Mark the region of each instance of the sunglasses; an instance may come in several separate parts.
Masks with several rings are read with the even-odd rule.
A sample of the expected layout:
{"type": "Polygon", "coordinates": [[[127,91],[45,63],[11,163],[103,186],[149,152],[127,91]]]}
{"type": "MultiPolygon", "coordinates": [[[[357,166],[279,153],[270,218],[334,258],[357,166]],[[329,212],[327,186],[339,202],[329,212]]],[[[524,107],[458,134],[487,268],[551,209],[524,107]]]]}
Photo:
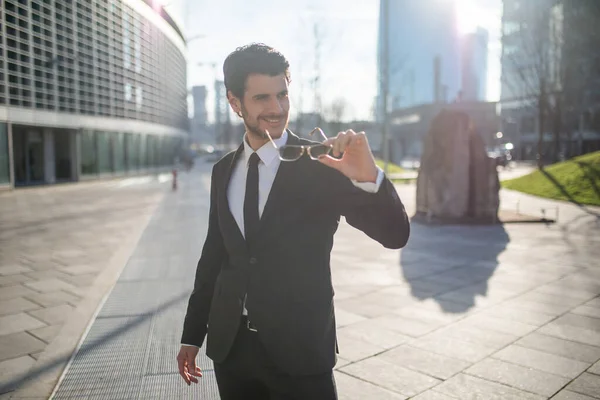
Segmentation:
{"type": "MultiPolygon", "coordinates": [[[[301,158],[306,153],[313,160],[318,160],[319,157],[330,154],[332,146],[323,144],[303,145],[286,145],[278,147],[267,130],[264,131],[273,145],[278,151],[280,160],[285,161],[295,161],[301,158]]],[[[322,136],[324,140],[328,139],[320,127],[316,127],[308,134],[311,136],[318,132],[322,136]]]]}

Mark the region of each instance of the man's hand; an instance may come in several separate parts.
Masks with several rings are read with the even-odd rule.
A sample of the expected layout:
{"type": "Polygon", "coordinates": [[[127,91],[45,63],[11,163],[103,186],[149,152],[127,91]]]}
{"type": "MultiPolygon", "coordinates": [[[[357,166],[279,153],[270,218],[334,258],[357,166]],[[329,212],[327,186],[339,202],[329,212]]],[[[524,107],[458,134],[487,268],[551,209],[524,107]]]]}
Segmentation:
{"type": "Polygon", "coordinates": [[[355,133],[352,129],[347,131],[338,133],[337,137],[328,139],[324,144],[332,146],[332,152],[334,157],[338,157],[342,155],[342,159],[337,159],[330,156],[323,156],[319,158],[320,162],[339,171],[348,178],[360,182],[376,182],[378,172],[376,164],[364,132],[355,133]]]}
{"type": "Polygon", "coordinates": [[[177,357],[179,372],[182,377],[189,386],[191,382],[198,383],[198,379],[195,377],[202,377],[202,374],[200,368],[196,366],[196,357],[199,351],[199,348],[194,346],[188,346],[182,345],[179,353],[177,357]]]}

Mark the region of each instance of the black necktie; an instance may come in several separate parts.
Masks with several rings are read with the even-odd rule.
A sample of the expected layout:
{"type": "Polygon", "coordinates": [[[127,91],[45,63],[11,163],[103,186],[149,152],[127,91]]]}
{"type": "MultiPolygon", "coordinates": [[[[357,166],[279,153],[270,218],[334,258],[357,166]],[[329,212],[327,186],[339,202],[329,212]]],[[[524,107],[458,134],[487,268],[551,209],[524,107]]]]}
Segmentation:
{"type": "Polygon", "coordinates": [[[259,222],[258,195],[258,163],[260,159],[256,153],[252,153],[249,160],[247,177],[244,204],[244,224],[245,238],[247,242],[253,239],[258,232],[259,222]]]}

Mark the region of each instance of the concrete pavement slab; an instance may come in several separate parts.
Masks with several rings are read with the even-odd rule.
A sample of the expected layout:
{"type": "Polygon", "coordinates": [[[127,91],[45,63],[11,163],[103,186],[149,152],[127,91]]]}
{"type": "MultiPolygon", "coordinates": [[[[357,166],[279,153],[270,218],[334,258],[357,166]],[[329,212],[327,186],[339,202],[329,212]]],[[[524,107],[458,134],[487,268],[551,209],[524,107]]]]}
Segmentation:
{"type": "Polygon", "coordinates": [[[556,375],[525,367],[491,358],[487,358],[469,368],[464,373],[476,376],[481,378],[500,383],[526,391],[549,397],[557,392],[570,381],[570,379],[556,375]]]}
{"type": "Polygon", "coordinates": [[[441,384],[436,386],[434,390],[458,399],[489,400],[542,400],[548,397],[523,391],[510,386],[461,373],[445,381],[441,384]]]}
{"type": "Polygon", "coordinates": [[[573,360],[565,357],[559,356],[536,350],[516,345],[511,345],[492,355],[493,358],[546,372],[568,378],[573,379],[586,370],[590,365],[589,363],[573,360]]]}
{"type": "Polygon", "coordinates": [[[534,332],[515,342],[516,345],[538,350],[548,353],[557,355],[571,359],[589,363],[593,363],[600,358],[600,347],[596,347],[573,341],[563,339],[534,332]]]}
{"type": "Polygon", "coordinates": [[[46,343],[26,332],[20,332],[12,334],[0,336],[0,360],[7,360],[34,353],[44,349],[46,347],[46,343]]]}
{"type": "Polygon", "coordinates": [[[600,398],[600,375],[592,374],[586,372],[577,378],[566,387],[566,389],[571,391],[589,396],[596,398],[600,398]]]}
{"type": "Polygon", "coordinates": [[[386,389],[366,381],[344,373],[336,371],[335,376],[339,400],[362,400],[367,399],[390,400],[402,400],[407,399],[407,396],[386,389]]]}
{"type": "Polygon", "coordinates": [[[471,366],[471,363],[453,358],[437,354],[414,347],[409,344],[405,344],[385,352],[376,357],[397,365],[429,375],[443,380],[447,379],[471,366]]]}
{"type": "Polygon", "coordinates": [[[389,390],[408,396],[414,396],[436,385],[442,381],[432,377],[391,363],[377,357],[373,357],[368,359],[352,364],[340,369],[339,371],[375,384],[389,390]]]}

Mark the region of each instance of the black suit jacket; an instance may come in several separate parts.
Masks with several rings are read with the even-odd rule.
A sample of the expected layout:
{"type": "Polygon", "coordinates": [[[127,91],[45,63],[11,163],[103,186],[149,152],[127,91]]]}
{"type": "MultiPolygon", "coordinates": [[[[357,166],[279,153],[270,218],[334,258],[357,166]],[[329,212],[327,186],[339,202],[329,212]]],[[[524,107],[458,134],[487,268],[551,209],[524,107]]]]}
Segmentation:
{"type": "MultiPolygon", "coordinates": [[[[392,183],[386,177],[377,193],[369,193],[355,187],[350,180],[337,171],[305,156],[294,162],[281,162],[261,218],[257,243],[246,242],[228,206],[227,189],[233,168],[243,150],[241,145],[238,150],[227,155],[213,166],[208,233],[197,268],[194,289],[190,297],[181,342],[201,346],[207,333],[207,355],[216,362],[223,362],[229,353],[239,327],[245,294],[249,318],[257,328],[259,337],[273,361],[282,371],[292,375],[308,375],[330,370],[336,363],[336,341],[332,283],[330,268],[330,253],[341,214],[347,222],[388,248],[402,248],[409,238],[409,219],[392,183]]],[[[287,144],[307,144],[311,143],[290,133],[287,144]]]]}

